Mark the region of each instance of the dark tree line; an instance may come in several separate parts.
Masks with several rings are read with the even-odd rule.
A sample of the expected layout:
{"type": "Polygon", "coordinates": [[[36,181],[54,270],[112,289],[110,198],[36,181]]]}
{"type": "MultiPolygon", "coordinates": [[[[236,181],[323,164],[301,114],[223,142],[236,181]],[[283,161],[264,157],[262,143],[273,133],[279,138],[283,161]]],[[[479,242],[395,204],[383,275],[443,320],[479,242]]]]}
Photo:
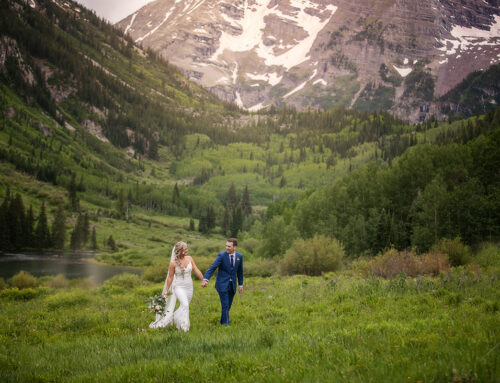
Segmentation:
{"type": "Polygon", "coordinates": [[[28,248],[32,248],[43,249],[52,247],[53,241],[49,228],[44,202],[42,206],[37,218],[35,218],[32,205],[26,210],[21,196],[18,194],[12,197],[8,188],[6,195],[0,207],[0,250],[6,251],[13,250],[18,250],[28,248]]]}
{"type": "MultiPolygon", "coordinates": [[[[58,206],[51,224],[49,226],[45,203],[42,203],[40,210],[36,218],[32,206],[27,209],[25,208],[22,197],[18,194],[12,196],[8,188],[6,194],[0,207],[0,251],[17,251],[25,249],[35,249],[42,250],[47,249],[64,250],[67,239],[67,216],[63,205],[58,206]]],[[[73,229],[70,236],[70,246],[72,250],[77,250],[87,246],[90,241],[90,248],[94,250],[97,249],[97,240],[95,226],[90,233],[89,217],[87,213],[80,213],[77,218],[73,229]]]]}

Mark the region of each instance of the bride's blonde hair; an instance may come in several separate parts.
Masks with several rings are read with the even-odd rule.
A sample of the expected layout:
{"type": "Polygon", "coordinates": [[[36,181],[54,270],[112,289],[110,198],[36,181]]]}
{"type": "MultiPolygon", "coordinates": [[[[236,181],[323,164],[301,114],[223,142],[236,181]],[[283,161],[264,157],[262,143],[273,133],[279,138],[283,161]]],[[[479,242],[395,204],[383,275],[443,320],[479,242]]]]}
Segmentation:
{"type": "Polygon", "coordinates": [[[182,274],[184,274],[184,268],[180,260],[181,260],[181,256],[187,248],[188,247],[186,243],[182,241],[180,241],[176,243],[174,251],[175,255],[175,261],[176,265],[180,267],[182,271],[182,274]]]}

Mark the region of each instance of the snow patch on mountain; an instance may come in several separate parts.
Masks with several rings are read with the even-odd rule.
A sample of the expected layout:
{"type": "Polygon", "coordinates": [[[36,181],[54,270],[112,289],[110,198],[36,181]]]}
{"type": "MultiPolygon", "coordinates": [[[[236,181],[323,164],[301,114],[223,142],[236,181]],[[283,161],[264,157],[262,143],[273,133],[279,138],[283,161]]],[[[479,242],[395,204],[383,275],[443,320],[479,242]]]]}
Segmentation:
{"type": "Polygon", "coordinates": [[[282,80],[283,76],[279,76],[278,74],[274,72],[275,73],[258,74],[246,73],[246,76],[256,81],[263,81],[273,86],[278,84],[282,80]]]}
{"type": "Polygon", "coordinates": [[[323,85],[323,86],[327,86],[329,84],[323,79],[319,79],[315,81],[314,80],[313,85],[315,85],[319,83],[323,85]]]}
{"type": "Polygon", "coordinates": [[[134,13],[132,17],[130,22],[125,29],[124,34],[127,34],[128,31],[132,26],[134,22],[136,17],[137,17],[137,13],[134,13]]]}
{"type": "Polygon", "coordinates": [[[313,73],[308,80],[307,80],[283,96],[284,99],[297,92],[304,88],[307,83],[308,82],[314,78],[317,74],[317,69],[315,69],[313,73]]]}
{"type": "Polygon", "coordinates": [[[493,46],[497,45],[500,39],[500,16],[496,15],[494,17],[494,21],[488,30],[470,27],[471,28],[455,25],[450,32],[454,39],[443,39],[439,41],[442,45],[439,50],[443,51],[445,56],[455,55],[458,51],[462,52],[481,45],[485,46],[493,46]]]}
{"type": "Polygon", "coordinates": [[[165,23],[173,12],[175,8],[175,4],[166,14],[164,18],[161,23],[152,30],[145,35],[135,40],[136,43],[141,41],[153,34],[165,23]]]}
{"type": "MultiPolygon", "coordinates": [[[[400,76],[404,78],[405,77],[409,75],[412,71],[414,69],[410,68],[402,68],[395,66],[397,65],[392,65],[396,71],[400,74],[400,76]]],[[[406,63],[408,62],[406,59],[406,63]]]]}
{"type": "Polygon", "coordinates": [[[277,5],[270,8],[272,0],[256,0],[255,4],[249,7],[248,0],[245,0],[243,18],[235,20],[224,14],[223,18],[242,32],[236,35],[223,31],[219,40],[219,47],[209,60],[216,62],[225,51],[235,52],[246,52],[254,50],[267,66],[280,66],[287,70],[308,60],[310,50],[318,34],[330,20],[338,7],[328,4],[321,13],[321,17],[309,13],[311,9],[319,10],[319,6],[309,1],[299,0],[291,0],[290,5],[297,10],[290,14],[286,14],[279,10],[277,5]],[[266,26],[266,18],[271,16],[290,21],[296,26],[304,31],[307,37],[300,41],[295,40],[289,44],[281,47],[287,50],[283,53],[276,52],[276,47],[264,45],[264,33],[266,26]]]}

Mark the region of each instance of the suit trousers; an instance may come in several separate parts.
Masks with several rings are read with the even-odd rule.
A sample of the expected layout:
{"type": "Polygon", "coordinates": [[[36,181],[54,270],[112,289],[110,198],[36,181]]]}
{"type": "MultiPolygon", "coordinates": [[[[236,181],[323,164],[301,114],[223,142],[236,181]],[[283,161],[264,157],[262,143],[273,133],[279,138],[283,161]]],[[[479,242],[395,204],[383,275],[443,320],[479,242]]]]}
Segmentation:
{"type": "Polygon", "coordinates": [[[221,315],[220,324],[223,325],[229,325],[229,311],[232,305],[233,300],[235,293],[233,289],[232,283],[229,283],[228,287],[226,291],[218,291],[220,299],[221,305],[221,315]]]}

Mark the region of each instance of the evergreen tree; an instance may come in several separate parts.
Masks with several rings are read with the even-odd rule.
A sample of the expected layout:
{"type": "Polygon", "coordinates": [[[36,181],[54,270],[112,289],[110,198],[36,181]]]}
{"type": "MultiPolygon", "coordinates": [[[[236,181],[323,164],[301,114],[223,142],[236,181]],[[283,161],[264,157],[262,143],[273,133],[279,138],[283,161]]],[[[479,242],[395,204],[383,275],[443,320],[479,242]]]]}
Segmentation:
{"type": "Polygon", "coordinates": [[[227,208],[226,207],[224,211],[223,220],[221,226],[222,232],[225,236],[226,235],[228,234],[231,227],[231,214],[229,209],[227,208]]]}
{"type": "Polygon", "coordinates": [[[174,186],[172,196],[172,202],[174,205],[178,205],[180,201],[180,194],[177,183],[174,186]]]}
{"type": "Polygon", "coordinates": [[[81,175],[80,178],[77,188],[77,191],[82,192],[86,191],[85,190],[85,187],[84,182],[83,175],[81,175]]]}
{"type": "Polygon", "coordinates": [[[11,248],[10,241],[10,226],[8,220],[8,213],[10,201],[10,190],[11,189],[7,188],[7,192],[5,197],[0,207],[0,249],[7,250],[11,248]]]}
{"type": "Polygon", "coordinates": [[[10,242],[14,249],[21,249],[24,245],[24,237],[23,230],[25,226],[25,219],[24,206],[20,194],[16,194],[15,198],[11,201],[8,212],[8,223],[10,226],[10,242]]]}
{"type": "Polygon", "coordinates": [[[25,244],[26,247],[34,247],[34,226],[35,220],[32,206],[31,204],[26,215],[24,232],[25,244]]]}
{"type": "Polygon", "coordinates": [[[230,227],[230,233],[231,237],[237,237],[239,231],[241,231],[243,224],[243,215],[242,210],[240,206],[238,206],[234,209],[233,213],[232,220],[230,227]]]}
{"type": "Polygon", "coordinates": [[[247,216],[251,214],[252,210],[251,206],[249,193],[248,189],[248,185],[246,185],[244,190],[243,192],[241,204],[242,209],[244,216],[247,216]]]}
{"type": "Polygon", "coordinates": [[[51,238],[49,229],[47,221],[47,218],[45,210],[45,201],[42,204],[41,210],[38,217],[34,235],[35,239],[35,247],[41,249],[45,249],[50,247],[51,243],[51,238]]]}
{"type": "Polygon", "coordinates": [[[71,206],[73,210],[73,211],[77,211],[79,207],[79,203],[77,195],[77,189],[75,177],[75,176],[74,172],[71,177],[71,180],[68,189],[69,198],[71,206]]]}
{"type": "Polygon", "coordinates": [[[208,233],[209,230],[207,224],[207,218],[205,213],[203,213],[200,217],[198,227],[198,231],[201,233],[208,233]]]}
{"type": "Polygon", "coordinates": [[[83,239],[83,217],[80,213],[78,216],[72,233],[71,232],[70,245],[71,249],[75,251],[80,249],[82,245],[83,239]]]}
{"type": "Polygon", "coordinates": [[[64,248],[66,233],[66,217],[63,206],[59,205],[58,209],[54,218],[52,229],[52,238],[55,250],[63,250],[64,248]]]}
{"type": "Polygon", "coordinates": [[[126,208],[125,203],[123,190],[120,189],[119,193],[118,194],[118,198],[116,204],[116,210],[119,217],[120,218],[126,217],[125,216],[126,212],[125,210],[126,208]]]}
{"type": "Polygon", "coordinates": [[[280,181],[279,187],[281,188],[285,186],[286,184],[286,180],[284,176],[283,175],[280,181]]]}
{"type": "Polygon", "coordinates": [[[207,224],[208,230],[215,228],[216,222],[215,223],[216,218],[215,215],[215,211],[213,207],[211,206],[209,206],[207,210],[207,224]]]}
{"type": "Polygon", "coordinates": [[[189,228],[190,231],[195,231],[195,224],[193,219],[190,219],[189,228]]]}
{"type": "Polygon", "coordinates": [[[96,250],[98,249],[96,234],[96,228],[94,225],[92,229],[91,240],[91,249],[95,251],[96,250]]]}
{"type": "Polygon", "coordinates": [[[111,234],[107,241],[107,243],[108,247],[113,251],[116,251],[117,249],[116,243],[113,238],[111,234]]]}
{"type": "Polygon", "coordinates": [[[90,234],[89,230],[90,230],[88,213],[85,213],[83,217],[82,224],[82,238],[83,244],[87,245],[89,238],[90,234]]]}
{"type": "Polygon", "coordinates": [[[150,143],[150,145],[148,153],[148,157],[153,160],[157,160],[158,158],[158,144],[155,138],[153,138],[149,141],[150,143]]]}
{"type": "Polygon", "coordinates": [[[233,182],[228,190],[226,202],[226,207],[231,210],[234,209],[238,202],[238,199],[235,186],[233,182]]]}

